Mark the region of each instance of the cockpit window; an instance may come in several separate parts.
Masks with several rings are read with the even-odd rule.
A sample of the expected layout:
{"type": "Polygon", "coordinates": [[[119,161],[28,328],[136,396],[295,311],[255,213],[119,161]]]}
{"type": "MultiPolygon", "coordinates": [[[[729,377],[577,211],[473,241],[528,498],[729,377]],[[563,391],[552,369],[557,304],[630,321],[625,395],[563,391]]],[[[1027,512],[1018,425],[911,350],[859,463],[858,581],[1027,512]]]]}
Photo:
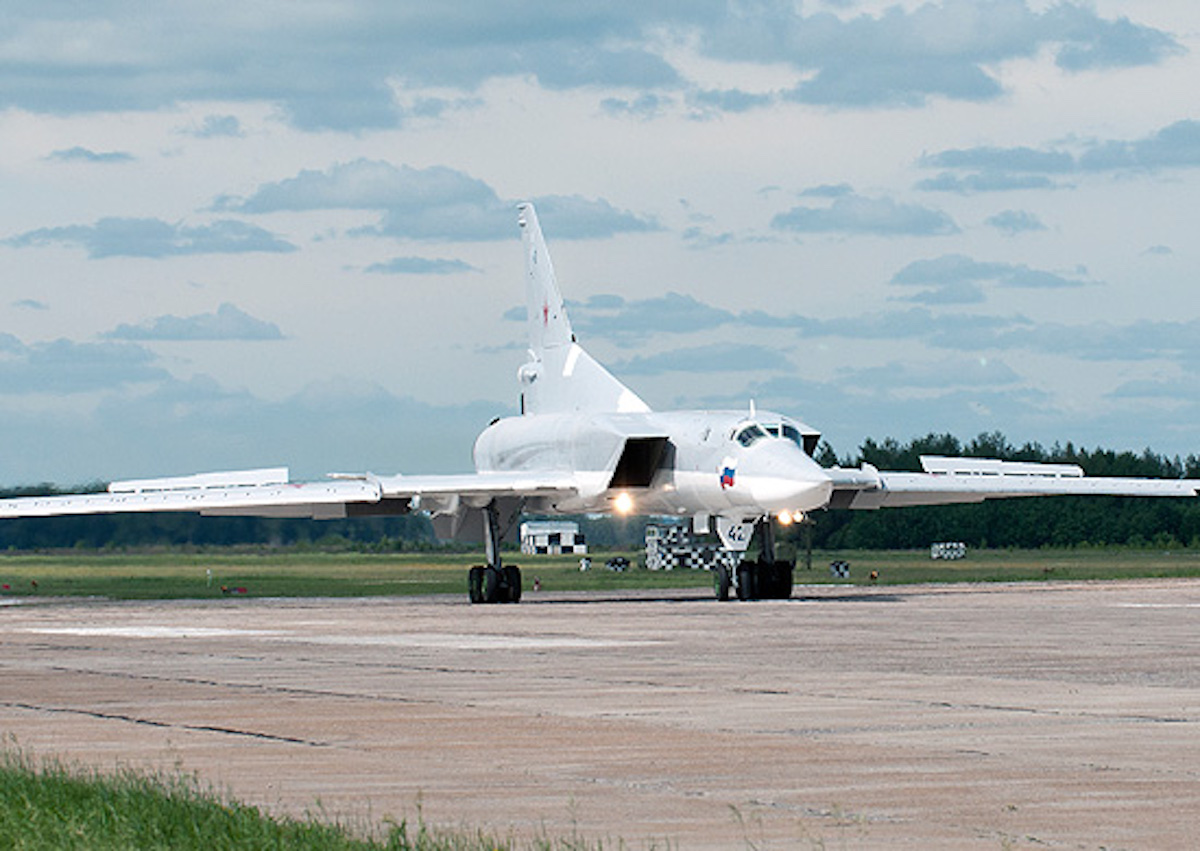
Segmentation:
{"type": "Polygon", "coordinates": [[[788,421],[772,423],[748,423],[735,432],[734,439],[744,447],[749,447],[761,440],[767,438],[785,439],[793,443],[804,451],[808,452],[805,443],[805,438],[796,426],[788,421]]]}
{"type": "Polygon", "coordinates": [[[752,423],[744,427],[736,433],[735,438],[742,446],[748,447],[767,436],[762,427],[757,424],[752,423]]]}

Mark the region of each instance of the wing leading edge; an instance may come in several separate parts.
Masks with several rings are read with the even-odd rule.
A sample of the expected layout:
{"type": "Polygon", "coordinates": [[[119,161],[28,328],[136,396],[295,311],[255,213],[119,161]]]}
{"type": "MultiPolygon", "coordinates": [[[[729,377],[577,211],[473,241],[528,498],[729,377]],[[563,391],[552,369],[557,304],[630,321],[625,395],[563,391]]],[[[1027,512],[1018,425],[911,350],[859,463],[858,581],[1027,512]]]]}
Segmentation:
{"type": "Polygon", "coordinates": [[[378,484],[367,479],[304,483],[289,483],[287,468],[266,469],[202,474],[172,478],[135,480],[111,483],[105,493],[25,497],[0,500],[0,519],[117,513],[190,512],[213,515],[295,517],[331,519],[347,516],[346,506],[378,503],[383,495],[378,484]]]}
{"type": "Polygon", "coordinates": [[[334,474],[325,482],[289,482],[287,467],[256,470],[210,473],[172,478],[114,482],[103,493],[10,498],[0,500],[0,519],[117,513],[193,512],[208,516],[246,516],[323,519],[404,514],[415,509],[440,514],[480,507],[497,498],[537,499],[568,495],[577,492],[571,476],[520,474],[476,474],[433,476],[388,476],[334,474]]]}
{"type": "Polygon", "coordinates": [[[924,473],[882,472],[867,463],[857,469],[832,468],[826,471],[833,481],[834,493],[830,504],[831,508],[869,509],[981,502],[988,499],[1064,495],[1159,497],[1196,497],[1200,491],[1200,480],[1153,479],[1112,477],[1087,477],[1079,466],[1072,465],[1011,462],[988,459],[921,456],[924,473]]]}

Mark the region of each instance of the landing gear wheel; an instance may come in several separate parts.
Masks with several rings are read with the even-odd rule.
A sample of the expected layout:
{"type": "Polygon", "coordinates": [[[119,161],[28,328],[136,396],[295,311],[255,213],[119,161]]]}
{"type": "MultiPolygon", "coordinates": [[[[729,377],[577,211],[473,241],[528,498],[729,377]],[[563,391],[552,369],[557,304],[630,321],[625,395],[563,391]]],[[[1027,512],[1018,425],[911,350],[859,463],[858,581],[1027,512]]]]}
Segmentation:
{"type": "Polygon", "coordinates": [[[713,575],[715,596],[718,601],[729,601],[732,584],[729,568],[723,564],[718,564],[713,566],[713,575]]]}
{"type": "Polygon", "coordinates": [[[502,575],[500,569],[490,566],[484,568],[483,574],[482,591],[482,602],[489,604],[500,602],[501,597],[502,575]]]}
{"type": "Polygon", "coordinates": [[[737,568],[737,599],[745,601],[749,601],[758,599],[759,572],[755,563],[749,562],[741,562],[737,568]]]}
{"type": "Polygon", "coordinates": [[[793,585],[793,563],[785,561],[777,561],[773,563],[763,563],[759,565],[759,569],[766,577],[764,582],[760,583],[761,597],[769,599],[790,599],[793,585]]]}
{"type": "Polygon", "coordinates": [[[794,585],[794,572],[795,566],[794,562],[784,562],[783,567],[781,593],[781,599],[791,599],[794,585]]]}
{"type": "Polygon", "coordinates": [[[516,566],[504,566],[503,571],[504,585],[506,586],[503,590],[501,596],[503,602],[516,603],[520,602],[522,591],[522,581],[520,568],[516,566]]]}
{"type": "Polygon", "coordinates": [[[760,561],[755,563],[758,579],[757,590],[759,599],[776,599],[778,595],[778,578],[774,563],[760,561]]]}
{"type": "Polygon", "coordinates": [[[469,600],[473,604],[477,604],[485,602],[484,585],[485,574],[486,568],[479,566],[469,568],[468,579],[469,600]]]}

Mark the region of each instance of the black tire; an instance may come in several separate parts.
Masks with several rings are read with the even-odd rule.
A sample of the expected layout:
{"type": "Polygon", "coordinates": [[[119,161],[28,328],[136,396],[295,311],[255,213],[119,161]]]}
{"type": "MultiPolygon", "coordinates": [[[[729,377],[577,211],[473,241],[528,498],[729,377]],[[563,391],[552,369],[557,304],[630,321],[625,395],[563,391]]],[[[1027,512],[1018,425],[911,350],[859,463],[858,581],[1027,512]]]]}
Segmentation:
{"type": "Polygon", "coordinates": [[[717,564],[713,566],[713,575],[715,596],[718,601],[729,601],[732,584],[729,568],[723,564],[717,564]]]}
{"type": "Polygon", "coordinates": [[[522,593],[522,580],[520,568],[516,566],[505,566],[503,569],[503,575],[505,586],[501,595],[504,602],[513,603],[519,603],[522,593]]]}
{"type": "Polygon", "coordinates": [[[756,585],[757,599],[774,599],[777,592],[776,574],[772,563],[759,560],[752,565],[756,575],[756,585]]]}
{"type": "Polygon", "coordinates": [[[751,562],[741,562],[737,568],[737,596],[739,600],[750,601],[758,599],[759,573],[758,566],[751,562]]]}
{"type": "Polygon", "coordinates": [[[772,599],[790,599],[792,594],[794,579],[794,563],[786,561],[776,561],[772,567],[772,599]]]}
{"type": "Polygon", "coordinates": [[[484,580],[485,568],[481,566],[476,566],[469,569],[468,578],[468,583],[469,599],[472,604],[479,604],[485,602],[484,589],[484,580]]]}
{"type": "Polygon", "coordinates": [[[501,598],[502,575],[500,570],[491,566],[489,566],[483,569],[482,594],[482,602],[489,604],[500,602],[501,598]]]}

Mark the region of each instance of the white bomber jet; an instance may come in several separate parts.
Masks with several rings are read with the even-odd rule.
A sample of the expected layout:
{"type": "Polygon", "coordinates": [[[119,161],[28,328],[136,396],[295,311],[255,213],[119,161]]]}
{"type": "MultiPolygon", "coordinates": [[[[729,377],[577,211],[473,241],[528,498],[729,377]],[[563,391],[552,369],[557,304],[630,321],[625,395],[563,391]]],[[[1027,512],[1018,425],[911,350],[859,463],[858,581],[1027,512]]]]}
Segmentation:
{"type": "Polygon", "coordinates": [[[100,513],[186,511],[205,515],[336,518],[428,512],[440,537],[483,540],[487,565],[469,570],[469,598],[474,603],[517,602],[522,594],[520,570],[502,562],[501,546],[521,514],[629,513],[690,517],[696,530],[715,530],[727,548],[745,552],[755,531],[760,535],[761,555],[735,569],[714,568],[717,599],[787,598],[792,592],[793,563],[776,559],[773,524],[801,520],[806,513],[825,508],[863,509],[974,502],[995,498],[1069,494],[1195,497],[1200,480],[1088,478],[1078,466],[1006,462],[993,459],[922,457],[924,473],[884,472],[865,464],[860,468],[823,468],[812,458],[821,434],[801,421],[766,411],[655,411],[581,348],[571,327],[533,205],[518,207],[525,257],[529,359],[519,370],[521,415],[494,420],[479,436],[474,447],[474,475],[332,475],[325,482],[291,483],[286,468],[113,482],[105,493],[0,500],[0,518],[100,513]]]}

